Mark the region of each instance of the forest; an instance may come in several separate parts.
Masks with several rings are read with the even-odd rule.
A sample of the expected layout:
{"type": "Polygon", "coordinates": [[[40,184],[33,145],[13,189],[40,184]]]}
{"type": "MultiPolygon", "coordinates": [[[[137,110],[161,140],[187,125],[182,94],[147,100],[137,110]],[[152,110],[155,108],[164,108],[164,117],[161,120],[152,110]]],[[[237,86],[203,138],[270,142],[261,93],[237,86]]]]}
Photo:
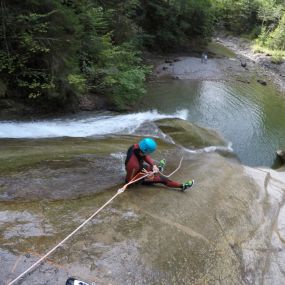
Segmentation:
{"type": "Polygon", "coordinates": [[[44,112],[48,112],[67,109],[78,104],[78,100],[88,94],[94,94],[108,99],[117,110],[122,110],[135,104],[145,93],[145,82],[152,69],[144,60],[145,53],[157,53],[162,55],[184,49],[192,42],[197,40],[210,41],[214,32],[222,29],[233,35],[250,39],[256,50],[274,54],[277,63],[283,60],[285,48],[285,2],[281,0],[153,0],[40,0],[1,0],[0,59],[0,102],[22,102],[44,112]]]}

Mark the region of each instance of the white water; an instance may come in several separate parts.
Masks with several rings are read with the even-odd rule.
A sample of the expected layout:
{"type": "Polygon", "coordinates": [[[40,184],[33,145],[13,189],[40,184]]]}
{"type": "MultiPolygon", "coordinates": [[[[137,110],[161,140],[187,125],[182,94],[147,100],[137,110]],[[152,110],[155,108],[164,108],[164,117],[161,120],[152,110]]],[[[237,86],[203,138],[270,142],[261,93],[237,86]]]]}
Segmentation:
{"type": "Polygon", "coordinates": [[[195,150],[184,148],[185,151],[191,153],[207,153],[219,151],[232,152],[234,152],[232,146],[232,142],[229,142],[227,146],[212,146],[206,147],[199,149],[195,149],[195,150]]]}
{"type": "Polygon", "coordinates": [[[90,117],[77,119],[59,119],[38,121],[26,122],[0,122],[0,138],[40,138],[63,137],[84,137],[105,135],[115,133],[123,133],[128,134],[132,133],[146,121],[153,121],[165,118],[176,118],[187,119],[189,111],[185,110],[178,111],[172,114],[162,114],[155,111],[150,111],[130,114],[110,116],[111,115],[94,115],[94,117],[90,117]]]}

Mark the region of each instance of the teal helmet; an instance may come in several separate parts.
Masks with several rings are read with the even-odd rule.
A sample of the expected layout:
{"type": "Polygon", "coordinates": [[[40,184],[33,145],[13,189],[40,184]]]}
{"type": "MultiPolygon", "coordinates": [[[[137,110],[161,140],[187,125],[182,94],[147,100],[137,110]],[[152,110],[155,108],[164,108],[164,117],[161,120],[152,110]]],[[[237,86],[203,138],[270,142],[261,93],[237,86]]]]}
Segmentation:
{"type": "Polygon", "coordinates": [[[145,138],[143,139],[139,142],[139,146],[140,150],[145,154],[148,154],[154,152],[156,150],[157,146],[156,142],[153,139],[149,138],[145,138]]]}

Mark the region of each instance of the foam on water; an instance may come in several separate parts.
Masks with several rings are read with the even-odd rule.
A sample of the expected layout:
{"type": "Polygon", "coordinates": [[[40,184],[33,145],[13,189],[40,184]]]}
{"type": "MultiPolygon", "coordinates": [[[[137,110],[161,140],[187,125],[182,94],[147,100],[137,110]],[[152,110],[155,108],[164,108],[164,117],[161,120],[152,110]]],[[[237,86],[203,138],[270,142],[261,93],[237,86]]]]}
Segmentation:
{"type": "Polygon", "coordinates": [[[191,150],[193,149],[184,148],[185,151],[191,153],[197,154],[198,153],[207,153],[219,151],[231,152],[231,153],[233,152],[232,143],[233,142],[229,142],[227,146],[210,146],[199,149],[191,150]]]}
{"type": "Polygon", "coordinates": [[[143,123],[147,121],[153,121],[165,118],[176,118],[187,119],[188,115],[188,110],[181,110],[171,114],[163,114],[159,113],[155,110],[151,111],[128,114],[120,115],[99,115],[92,117],[76,119],[61,119],[26,122],[0,122],[0,138],[37,138],[60,137],[84,137],[105,135],[115,133],[123,133],[128,134],[132,133],[143,123]]]}

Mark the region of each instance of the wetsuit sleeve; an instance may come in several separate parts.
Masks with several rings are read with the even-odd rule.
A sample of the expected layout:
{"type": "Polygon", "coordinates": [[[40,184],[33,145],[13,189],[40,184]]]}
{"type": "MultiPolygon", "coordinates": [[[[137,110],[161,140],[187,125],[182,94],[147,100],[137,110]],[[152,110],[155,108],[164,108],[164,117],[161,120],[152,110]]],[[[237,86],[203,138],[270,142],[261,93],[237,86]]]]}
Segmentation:
{"type": "Polygon", "coordinates": [[[153,159],[148,155],[147,155],[143,157],[143,160],[147,163],[152,166],[155,164],[153,159]]]}

